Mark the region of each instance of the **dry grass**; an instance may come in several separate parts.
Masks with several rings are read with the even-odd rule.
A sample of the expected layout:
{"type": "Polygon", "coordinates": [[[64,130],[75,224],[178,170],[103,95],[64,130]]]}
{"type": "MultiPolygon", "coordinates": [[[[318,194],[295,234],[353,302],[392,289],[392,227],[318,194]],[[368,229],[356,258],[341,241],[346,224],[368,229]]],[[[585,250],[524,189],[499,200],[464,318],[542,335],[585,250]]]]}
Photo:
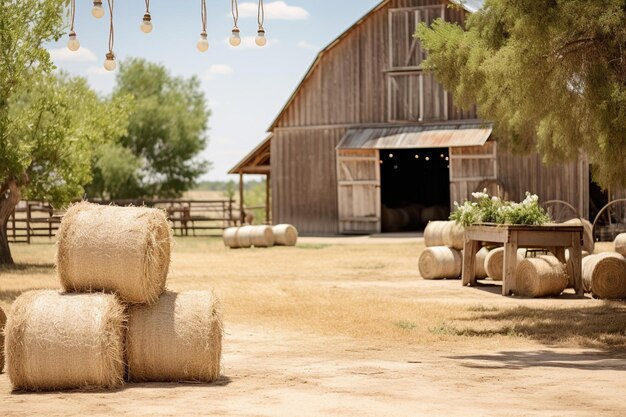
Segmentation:
{"type": "MultiPolygon", "coordinates": [[[[626,305],[620,302],[604,302],[588,298],[580,300],[568,294],[555,299],[519,299],[499,296],[499,285],[487,285],[475,288],[462,288],[459,281],[428,281],[420,278],[416,261],[423,246],[412,244],[374,245],[320,245],[302,244],[295,248],[227,250],[219,239],[187,239],[177,239],[168,287],[174,290],[200,290],[214,288],[223,301],[226,333],[229,323],[257,324],[269,330],[280,328],[311,331],[323,335],[338,335],[361,339],[375,346],[428,345],[433,349],[446,349],[454,346],[475,347],[513,347],[539,343],[552,345],[609,348],[626,347],[626,305]]],[[[25,267],[0,271],[0,306],[8,308],[13,299],[24,289],[58,287],[51,264],[55,248],[50,244],[14,246],[15,259],[25,267]]]]}

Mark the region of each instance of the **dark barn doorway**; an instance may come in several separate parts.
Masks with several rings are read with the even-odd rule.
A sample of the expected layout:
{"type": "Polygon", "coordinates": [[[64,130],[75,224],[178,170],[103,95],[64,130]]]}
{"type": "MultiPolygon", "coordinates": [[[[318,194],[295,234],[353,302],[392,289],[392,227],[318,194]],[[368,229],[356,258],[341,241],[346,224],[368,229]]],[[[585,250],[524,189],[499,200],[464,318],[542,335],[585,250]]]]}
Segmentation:
{"type": "Polygon", "coordinates": [[[449,154],[448,148],[432,148],[428,149],[406,149],[380,150],[382,232],[397,232],[423,230],[428,221],[435,220],[444,220],[448,218],[450,211],[449,154]]]}

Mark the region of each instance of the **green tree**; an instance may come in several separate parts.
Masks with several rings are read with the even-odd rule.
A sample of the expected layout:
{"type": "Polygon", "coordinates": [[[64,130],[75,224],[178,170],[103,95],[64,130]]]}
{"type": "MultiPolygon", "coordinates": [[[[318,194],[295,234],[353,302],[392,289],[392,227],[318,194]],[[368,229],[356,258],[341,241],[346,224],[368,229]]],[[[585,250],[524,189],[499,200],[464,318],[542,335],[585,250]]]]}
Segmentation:
{"type": "MultiPolygon", "coordinates": [[[[183,192],[192,188],[197,178],[208,170],[210,164],[199,159],[199,153],[205,148],[207,141],[206,133],[210,114],[199,80],[195,77],[188,79],[172,76],[164,66],[148,62],[142,59],[130,59],[121,65],[117,76],[114,97],[130,94],[133,98],[133,106],[129,116],[128,133],[122,137],[120,144],[132,152],[139,164],[134,177],[136,189],[127,188],[124,197],[179,197],[183,192]]],[[[105,181],[106,192],[112,196],[117,195],[113,185],[105,181]]],[[[125,158],[130,160],[130,155],[126,154],[125,158]]],[[[101,160],[95,166],[102,165],[101,160]]]]}
{"type": "Polygon", "coordinates": [[[465,107],[477,104],[480,117],[494,122],[494,131],[500,143],[516,151],[537,150],[548,163],[576,159],[581,151],[588,155],[592,164],[594,178],[601,186],[626,186],[626,5],[625,0],[515,0],[486,0],[483,9],[469,17],[465,28],[437,19],[430,29],[422,24],[416,33],[429,53],[424,67],[435,72],[437,77],[454,96],[457,103],[465,107]]]}
{"type": "Polygon", "coordinates": [[[43,45],[48,41],[57,40],[62,36],[66,0],[0,0],[0,264],[13,264],[6,229],[8,219],[21,197],[45,199],[54,203],[61,203],[80,195],[82,191],[81,185],[89,181],[91,150],[94,144],[101,143],[105,138],[119,136],[125,125],[124,112],[116,111],[119,107],[116,102],[105,108],[100,100],[87,86],[84,80],[49,75],[53,67],[48,53],[43,45]]]}

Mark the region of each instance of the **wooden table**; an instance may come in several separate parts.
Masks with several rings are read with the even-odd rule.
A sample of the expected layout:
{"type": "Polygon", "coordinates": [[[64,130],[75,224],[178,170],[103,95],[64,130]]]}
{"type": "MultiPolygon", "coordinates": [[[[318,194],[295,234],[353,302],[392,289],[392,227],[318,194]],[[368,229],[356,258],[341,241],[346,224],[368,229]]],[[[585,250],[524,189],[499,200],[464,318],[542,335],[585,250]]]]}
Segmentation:
{"type": "Polygon", "coordinates": [[[463,261],[462,281],[464,286],[471,286],[476,285],[475,268],[475,255],[483,242],[503,243],[504,247],[504,273],[502,289],[502,294],[508,296],[515,291],[515,274],[517,263],[517,248],[545,248],[554,254],[562,263],[566,264],[565,249],[569,249],[570,259],[575,291],[577,295],[582,296],[584,292],[582,284],[581,249],[583,234],[583,226],[553,224],[538,226],[516,225],[478,224],[470,226],[465,229],[465,237],[463,261]]]}

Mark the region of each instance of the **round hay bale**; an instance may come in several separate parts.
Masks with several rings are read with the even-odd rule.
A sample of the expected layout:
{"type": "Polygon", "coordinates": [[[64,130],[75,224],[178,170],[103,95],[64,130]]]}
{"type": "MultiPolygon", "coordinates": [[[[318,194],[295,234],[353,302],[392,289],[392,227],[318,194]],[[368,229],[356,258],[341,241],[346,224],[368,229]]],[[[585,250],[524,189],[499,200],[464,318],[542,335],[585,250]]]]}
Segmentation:
{"type": "Polygon", "coordinates": [[[237,238],[237,233],[239,229],[239,228],[235,227],[231,227],[224,230],[223,235],[223,239],[225,246],[233,249],[240,248],[237,238]]]}
{"type": "Polygon", "coordinates": [[[414,204],[404,208],[409,217],[409,225],[408,225],[411,229],[415,229],[419,228],[422,224],[421,213],[423,208],[424,207],[418,204],[414,204]]]}
{"type": "Polygon", "coordinates": [[[125,301],[133,303],[150,303],[155,301],[164,290],[170,262],[171,240],[169,223],[163,211],[142,207],[126,207],[104,206],[83,202],[70,207],[62,220],[58,235],[58,243],[56,263],[61,283],[64,289],[69,292],[111,291],[116,293],[125,301]]]}
{"type": "Polygon", "coordinates": [[[464,227],[458,224],[454,221],[448,221],[442,232],[443,234],[443,241],[444,245],[455,249],[462,250],[464,246],[465,232],[464,227]]]}
{"type": "Polygon", "coordinates": [[[296,246],[298,238],[298,234],[297,230],[294,226],[287,224],[280,224],[272,227],[273,232],[275,239],[275,244],[282,246],[296,246]]]}
{"type": "Polygon", "coordinates": [[[564,266],[555,256],[541,256],[536,258],[525,258],[517,265],[516,274],[516,288],[515,293],[522,296],[531,297],[544,297],[557,296],[563,292],[568,285],[568,277],[564,266]]]}
{"type": "Polygon", "coordinates": [[[429,222],[439,220],[444,220],[448,218],[450,213],[449,208],[442,206],[432,206],[428,207],[424,207],[421,214],[422,221],[427,224],[429,222]]]}
{"type": "Polygon", "coordinates": [[[623,256],[626,256],[626,233],[622,233],[617,236],[614,241],[614,248],[615,252],[619,253],[623,256]]]}
{"type": "Polygon", "coordinates": [[[460,251],[443,246],[426,248],[420,255],[418,266],[422,278],[427,279],[460,278],[462,270],[462,257],[460,251]]]}
{"type": "Polygon", "coordinates": [[[213,382],[219,377],[220,369],[223,330],[220,304],[213,292],[204,291],[177,293],[166,291],[154,305],[134,305],[130,307],[126,350],[127,354],[129,380],[137,382],[177,382],[186,381],[213,382]]]}
{"type": "Polygon", "coordinates": [[[32,291],[23,294],[14,301],[5,329],[7,366],[7,372],[15,390],[52,390],[86,388],[110,389],[122,385],[124,376],[124,333],[126,318],[124,307],[115,295],[102,293],[80,294],[62,294],[56,291],[32,291]]]}
{"type": "Polygon", "coordinates": [[[475,275],[477,279],[483,279],[488,277],[485,267],[485,260],[489,252],[488,248],[483,247],[476,253],[475,262],[475,275]]]}
{"type": "Polygon", "coordinates": [[[582,259],[582,273],[583,285],[586,292],[591,292],[595,297],[605,299],[621,299],[626,298],[626,258],[619,253],[611,252],[600,253],[602,254],[591,255],[582,259]]]}
{"type": "Polygon", "coordinates": [[[582,225],[584,229],[583,236],[583,242],[582,249],[590,253],[593,253],[595,245],[593,234],[593,227],[591,223],[585,219],[578,218],[574,218],[567,221],[562,224],[577,225],[582,225]]]}
{"type": "MultiPolygon", "coordinates": [[[[568,288],[575,288],[575,284],[573,275],[572,270],[573,272],[573,267],[570,255],[570,253],[569,249],[565,249],[566,265],[566,270],[568,277],[569,281],[568,284],[568,288]]],[[[587,251],[582,250],[581,253],[581,259],[586,257],[590,255],[587,251]]]]}
{"type": "MultiPolygon", "coordinates": [[[[490,250],[485,259],[485,270],[488,277],[495,281],[503,281],[504,271],[503,267],[504,265],[504,247],[500,247],[490,250]]],[[[518,249],[517,254],[517,261],[520,262],[524,259],[526,251],[525,249],[518,249]]]]}
{"type": "Polygon", "coordinates": [[[384,230],[388,232],[394,232],[401,231],[409,225],[410,221],[410,217],[407,211],[403,209],[390,208],[383,206],[382,209],[382,225],[384,230]]]}
{"type": "Polygon", "coordinates": [[[6,322],[6,316],[3,310],[0,307],[0,373],[1,373],[4,367],[4,330],[6,322]]]}
{"type": "Polygon", "coordinates": [[[237,243],[239,248],[250,248],[252,245],[252,233],[255,227],[249,225],[238,228],[236,235],[237,243]]]}
{"type": "Polygon", "coordinates": [[[269,248],[274,246],[274,233],[272,230],[271,226],[249,226],[251,227],[244,229],[243,226],[237,235],[240,240],[240,246],[243,240],[245,244],[249,238],[250,244],[258,248],[269,248]]]}
{"type": "Polygon", "coordinates": [[[444,234],[445,230],[448,226],[449,221],[430,221],[427,225],[424,231],[425,246],[430,247],[444,246],[444,234]]]}

